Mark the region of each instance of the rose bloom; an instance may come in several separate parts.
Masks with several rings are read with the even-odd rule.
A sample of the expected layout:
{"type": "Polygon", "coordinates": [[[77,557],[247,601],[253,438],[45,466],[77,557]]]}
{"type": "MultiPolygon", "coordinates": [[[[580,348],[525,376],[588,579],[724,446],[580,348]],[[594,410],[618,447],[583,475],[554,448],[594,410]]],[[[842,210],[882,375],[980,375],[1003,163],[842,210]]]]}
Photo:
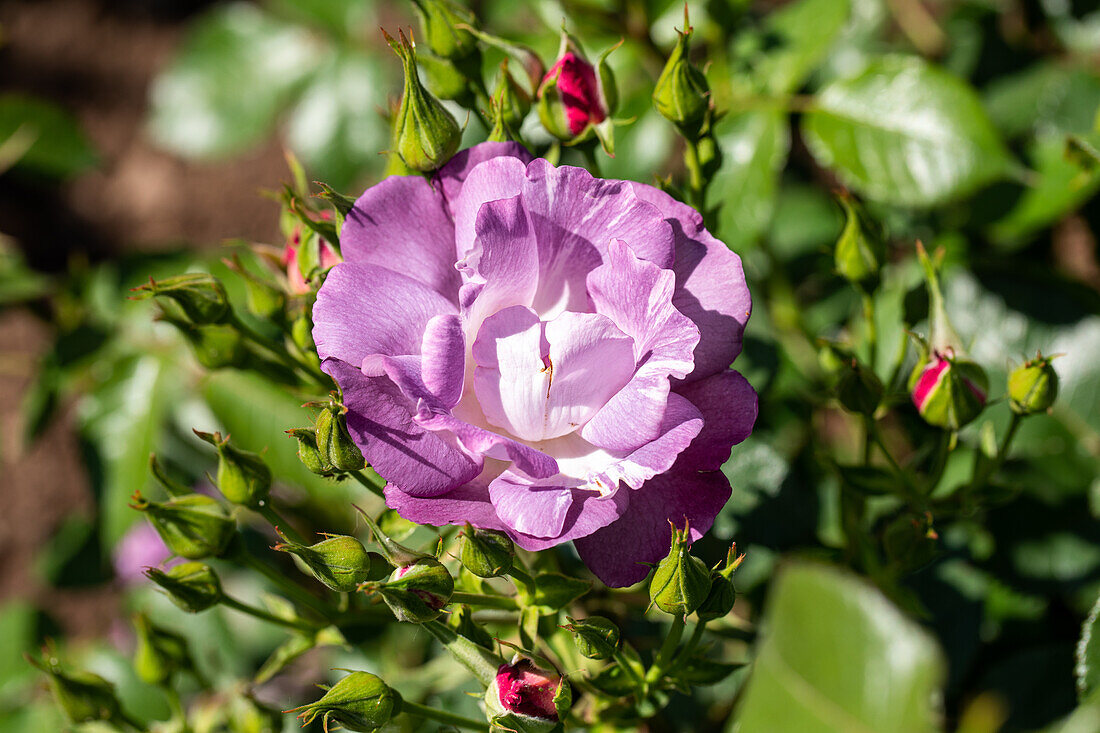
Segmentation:
{"type": "Polygon", "coordinates": [[[412,522],[435,525],[464,524],[505,531],[523,549],[538,550],[571,541],[589,568],[609,586],[639,582],[669,549],[670,521],[700,537],[731,494],[720,466],[751,431],[757,412],[757,397],[742,375],[727,368],[739,352],[751,303],[739,257],[705,231],[699,213],[652,187],[632,182],[595,179],[583,168],[552,166],[513,143],[485,143],[459,153],[430,182],[420,177],[390,177],[366,191],[348,216],[340,236],[344,263],[334,266],[317,295],[314,336],[324,369],[342,389],[350,434],[375,470],[387,480],[386,503],[412,522]]]}

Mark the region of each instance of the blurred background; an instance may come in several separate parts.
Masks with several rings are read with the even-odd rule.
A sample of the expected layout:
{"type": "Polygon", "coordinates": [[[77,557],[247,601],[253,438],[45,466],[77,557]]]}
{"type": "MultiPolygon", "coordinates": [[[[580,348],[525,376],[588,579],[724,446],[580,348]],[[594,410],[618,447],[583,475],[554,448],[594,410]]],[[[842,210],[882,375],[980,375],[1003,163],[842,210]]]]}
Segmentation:
{"type": "MultiPolygon", "coordinates": [[[[352,528],[346,502],[361,495],[306,473],[279,432],[302,423],[298,400],[240,371],[204,373],[170,327],[153,323],[150,304],[126,301],[127,291],[152,277],[201,267],[223,275],[227,243],[281,243],[278,202],[265,195],[290,179],[285,150],[300,159],[308,175],[352,196],[380,178],[387,162],[390,110],[401,90],[400,66],[377,29],[416,26],[411,3],[364,0],[267,0],[263,2],[176,0],[6,0],[0,4],[0,473],[0,729],[56,730],[49,706],[23,706],[37,680],[19,655],[49,637],[90,651],[90,667],[122,674],[125,657],[91,641],[106,638],[126,649],[128,608],[148,603],[111,555],[140,517],[126,507],[131,493],[148,485],[147,457],[155,449],[178,474],[200,483],[213,458],[189,435],[192,426],[229,430],[244,448],[263,450],[284,485],[277,496],[329,531],[352,528]]],[[[1057,363],[1064,392],[1053,418],[1030,422],[1018,439],[1023,497],[988,518],[953,530],[939,559],[911,581],[915,612],[949,649],[947,708],[952,719],[976,694],[992,690],[1009,703],[1013,731],[1042,726],[1073,707],[1073,644],[1100,585],[1100,269],[1097,257],[1100,177],[1063,157],[1066,134],[1092,134],[1100,101],[1100,11],[1095,0],[819,0],[713,0],[688,3],[718,108],[732,110],[717,129],[726,159],[711,188],[720,238],[741,254],[757,301],[739,364],[763,397],[759,429],[726,466],[736,490],[705,549],[716,557],[733,538],[750,552],[737,584],[750,607],[761,602],[771,570],[782,553],[837,546],[836,478],[817,461],[820,452],[852,453],[856,427],[842,411],[817,399],[810,334],[837,337],[860,304],[833,271],[830,251],[844,220],[832,197],[839,180],[808,151],[794,117],[739,104],[769,60],[790,78],[785,92],[812,91],[886,51],[922,55],[972,84],[1019,165],[1008,180],[956,191],[929,207],[872,195],[867,206],[888,227],[896,267],[880,309],[884,319],[920,323],[919,276],[909,259],[914,239],[945,247],[952,267],[947,299],[957,326],[996,381],[1036,348],[1069,353],[1057,363]],[[784,41],[811,51],[784,58],[784,41]]],[[[553,58],[564,16],[594,57],[623,37],[626,45],[610,57],[622,97],[615,159],[600,158],[604,176],[647,181],[680,173],[680,143],[672,127],[653,111],[649,95],[683,19],[683,5],[662,0],[486,1],[471,3],[483,27],[553,58]]],[[[736,675],[698,710],[673,707],[671,729],[721,729],[740,680],[736,675]]],[[[208,652],[261,659],[268,637],[232,638],[231,627],[210,620],[199,627],[208,652]]],[[[467,145],[486,132],[470,119],[467,145]]],[[[489,52],[484,67],[491,70],[503,57],[489,52]]],[[[140,701],[137,683],[124,693],[140,701]]]]}

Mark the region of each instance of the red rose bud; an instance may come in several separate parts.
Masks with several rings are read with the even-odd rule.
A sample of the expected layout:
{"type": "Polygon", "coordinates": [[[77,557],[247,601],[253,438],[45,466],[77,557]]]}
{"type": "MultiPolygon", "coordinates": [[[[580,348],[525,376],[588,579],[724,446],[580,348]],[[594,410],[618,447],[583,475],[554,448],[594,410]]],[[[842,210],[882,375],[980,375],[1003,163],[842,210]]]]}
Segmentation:
{"type": "Polygon", "coordinates": [[[133,289],[135,299],[146,299],[159,296],[173,301],[192,324],[198,325],[211,324],[221,322],[229,311],[229,304],[227,295],[223,285],[218,279],[206,273],[192,273],[171,277],[158,281],[151,278],[149,284],[133,289]]]}
{"type": "Polygon", "coordinates": [[[1043,357],[1040,352],[1034,360],[1030,360],[1010,373],[1008,380],[1008,393],[1011,409],[1019,415],[1028,415],[1048,411],[1057,397],[1058,387],[1058,377],[1051,363],[1053,357],[1043,357]]]}
{"type": "Polygon", "coordinates": [[[199,613],[217,605],[224,597],[219,578],[210,566],[197,562],[189,562],[174,566],[165,572],[155,568],[148,568],[145,575],[163,589],[174,604],[188,613],[199,613]]]}
{"type": "Polygon", "coordinates": [[[951,350],[945,353],[934,352],[930,362],[922,367],[918,365],[919,372],[912,389],[912,399],[920,414],[930,425],[946,429],[957,430],[974,420],[984,409],[988,387],[988,379],[983,369],[976,363],[955,357],[951,350]]]}
{"type": "Polygon", "coordinates": [[[404,567],[398,567],[385,583],[368,583],[361,586],[366,592],[378,592],[399,621],[421,623],[436,619],[449,602],[454,590],[454,581],[449,571],[434,558],[426,558],[404,567]]]}
{"type": "Polygon", "coordinates": [[[581,141],[591,129],[600,137],[601,142],[610,154],[613,149],[609,116],[617,105],[617,89],[612,72],[605,59],[613,48],[603,54],[595,67],[586,59],[579,45],[571,36],[563,32],[558,59],[545,75],[537,91],[539,116],[545,128],[554,136],[564,141],[581,141]]]}
{"type": "Polygon", "coordinates": [[[164,541],[165,545],[175,554],[185,558],[195,560],[221,555],[227,548],[236,528],[235,522],[218,501],[210,497],[198,494],[171,497],[165,502],[155,502],[144,499],[139,492],[135,492],[130,506],[144,513],[164,541]]]}
{"type": "Polygon", "coordinates": [[[89,672],[64,670],[48,650],[41,661],[25,654],[27,661],[47,675],[54,700],[71,724],[77,725],[96,721],[110,721],[118,726],[125,724],[134,726],[125,718],[112,684],[98,675],[89,672]]]}
{"type": "Polygon", "coordinates": [[[504,664],[499,667],[495,678],[486,693],[486,704],[493,730],[512,730],[527,733],[543,733],[555,729],[571,704],[571,691],[567,682],[558,674],[540,669],[529,659],[516,657],[513,662],[504,664]]]}
{"type": "Polygon", "coordinates": [[[320,542],[307,546],[292,542],[285,537],[273,549],[290,553],[301,560],[317,580],[332,590],[339,592],[353,592],[364,582],[379,579],[390,573],[391,567],[380,555],[368,552],[356,538],[342,535],[330,535],[320,542]]]}
{"type": "Polygon", "coordinates": [[[324,730],[329,730],[330,723],[337,724],[350,731],[371,732],[382,727],[401,710],[402,702],[400,695],[376,676],[367,672],[355,671],[342,678],[317,701],[285,712],[297,712],[304,726],[309,725],[318,717],[322,718],[324,730]]]}
{"type": "Polygon", "coordinates": [[[242,450],[231,445],[227,436],[223,438],[219,432],[207,433],[196,430],[194,432],[198,437],[216,448],[219,458],[216,481],[218,490],[232,503],[253,508],[260,506],[267,499],[272,483],[272,474],[270,469],[258,454],[242,450]]]}
{"type": "Polygon", "coordinates": [[[289,292],[298,295],[310,293],[312,289],[308,281],[318,272],[323,272],[342,262],[342,258],[328,241],[311,231],[303,231],[303,226],[298,224],[286,243],[283,253],[283,263],[288,283],[289,292]]]}
{"type": "Polygon", "coordinates": [[[405,77],[404,89],[401,103],[394,120],[394,148],[406,165],[413,170],[423,172],[436,170],[449,160],[458,149],[462,133],[456,121],[440,102],[423,87],[419,79],[414,46],[399,32],[399,41],[384,33],[386,40],[402,61],[405,77]]]}

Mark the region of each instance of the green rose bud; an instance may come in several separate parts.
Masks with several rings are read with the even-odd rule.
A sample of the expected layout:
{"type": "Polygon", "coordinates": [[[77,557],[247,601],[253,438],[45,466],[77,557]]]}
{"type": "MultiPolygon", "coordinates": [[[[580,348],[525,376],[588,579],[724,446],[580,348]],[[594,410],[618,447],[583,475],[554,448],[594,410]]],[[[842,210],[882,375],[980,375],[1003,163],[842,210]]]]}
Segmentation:
{"type": "Polygon", "coordinates": [[[230,444],[228,436],[224,437],[218,432],[212,434],[194,430],[197,436],[217,449],[219,460],[216,481],[219,491],[232,503],[253,508],[260,506],[267,499],[272,483],[272,474],[270,469],[258,454],[238,449],[230,444]]]}
{"type": "Polygon", "coordinates": [[[433,54],[444,59],[461,60],[478,51],[476,38],[467,30],[458,26],[476,27],[477,20],[473,12],[459,4],[450,0],[413,0],[420,22],[424,40],[433,54]]]}
{"type": "Polygon", "coordinates": [[[364,582],[384,577],[391,571],[391,567],[378,553],[369,553],[355,537],[328,534],[325,539],[310,546],[304,546],[290,541],[284,536],[282,542],[274,546],[275,550],[288,552],[300,559],[309,569],[316,579],[330,589],[339,592],[353,592],[364,582]]]}
{"type": "Polygon", "coordinates": [[[206,273],[193,273],[171,277],[157,282],[150,277],[150,282],[146,285],[133,289],[135,299],[145,299],[157,296],[165,297],[175,302],[191,322],[196,325],[212,324],[221,322],[229,312],[229,302],[223,285],[218,279],[206,273]]]}
{"type": "Polygon", "coordinates": [[[460,635],[480,646],[491,651],[495,649],[495,643],[493,637],[480,625],[475,622],[472,617],[472,608],[462,603],[455,612],[451,613],[447,621],[447,625],[460,635]]]}
{"type": "Polygon", "coordinates": [[[217,605],[224,597],[219,578],[210,566],[196,561],[177,565],[165,571],[150,567],[146,571],[146,576],[164,590],[175,605],[188,613],[199,613],[217,605]]]}
{"type": "Polygon", "coordinates": [[[493,530],[476,529],[467,523],[463,535],[463,542],[461,554],[461,561],[464,567],[476,576],[483,578],[497,577],[506,573],[511,569],[515,552],[513,542],[504,533],[493,530]]]}
{"type": "Polygon", "coordinates": [[[367,583],[362,586],[366,592],[378,592],[399,621],[422,623],[436,619],[449,601],[454,591],[454,581],[449,571],[434,558],[425,558],[405,567],[398,567],[384,583],[367,583]]]}
{"type": "Polygon", "coordinates": [[[873,290],[878,281],[880,268],[885,258],[885,246],[880,232],[866,217],[857,203],[847,196],[842,196],[839,201],[845,212],[846,222],[834,251],[834,261],[837,272],[852,284],[867,292],[873,290]]]}
{"type": "Polygon", "coordinates": [[[689,528],[686,524],[683,530],[672,529],[672,539],[669,554],[659,562],[650,583],[650,598],[656,606],[670,615],[685,616],[695,611],[707,597],[711,588],[711,572],[703,562],[689,554],[690,540],[689,528]]]}
{"type": "Polygon", "coordinates": [[[405,76],[403,96],[394,123],[394,148],[407,166],[415,171],[426,172],[436,170],[451,158],[457,150],[461,140],[461,131],[456,121],[440,102],[423,87],[419,79],[414,48],[405,37],[403,32],[399,32],[400,42],[385,34],[386,40],[402,60],[405,76]]]}
{"type": "Polygon", "coordinates": [[[195,560],[221,555],[226,549],[235,532],[236,524],[219,502],[207,496],[196,494],[174,496],[163,502],[155,502],[144,499],[139,492],[135,492],[130,506],[144,513],[172,552],[182,557],[195,560]]]}
{"type": "Polygon", "coordinates": [[[620,639],[620,630],[613,622],[603,616],[591,616],[580,620],[568,619],[570,623],[563,627],[571,632],[576,646],[581,655],[587,658],[597,660],[604,660],[613,656],[619,645],[620,639]]]}
{"type": "Polygon", "coordinates": [[[134,624],[137,641],[133,662],[135,671],[140,679],[151,685],[167,685],[175,672],[190,670],[193,666],[186,642],[182,636],[154,625],[144,613],[134,615],[134,624]]]}
{"type": "Polygon", "coordinates": [[[696,615],[700,621],[710,621],[722,618],[729,614],[735,604],[736,594],[732,582],[722,573],[716,571],[711,573],[711,585],[709,593],[703,602],[696,610],[696,615]]]}
{"type": "Polygon", "coordinates": [[[296,428],[285,431],[298,441],[298,448],[297,455],[304,465],[314,474],[325,476],[332,476],[336,470],[318,448],[316,431],[311,428],[296,428]]]}
{"type": "Polygon", "coordinates": [[[934,353],[930,362],[924,365],[918,364],[913,382],[912,399],[921,416],[931,425],[950,430],[958,430],[978,417],[984,408],[988,387],[988,379],[983,369],[976,363],[955,356],[949,349],[946,353],[934,353]]]}
{"type": "Polygon", "coordinates": [[[688,24],[685,16],[685,31],[680,33],[676,44],[655,86],[653,100],[658,112],[676,126],[686,138],[693,140],[697,138],[705,123],[710,103],[710,92],[708,83],[702,72],[690,62],[688,51],[690,37],[693,29],[688,24]]]}
{"type": "Polygon", "coordinates": [[[376,676],[367,672],[355,671],[346,676],[326,691],[318,701],[287,711],[297,713],[304,727],[320,716],[325,730],[329,729],[330,723],[337,724],[350,731],[370,732],[379,729],[401,710],[402,702],[400,695],[376,676]]]}
{"type": "Polygon", "coordinates": [[[873,415],[877,409],[884,395],[884,387],[876,374],[853,358],[841,369],[835,388],[838,400],[845,409],[856,414],[873,415]]]}
{"type": "Polygon", "coordinates": [[[362,453],[349,434],[344,417],[348,409],[338,402],[335,393],[332,398],[319,414],[315,423],[317,446],[323,461],[338,471],[355,471],[364,468],[366,464],[362,453]]]}
{"type": "Polygon", "coordinates": [[[1030,360],[1010,373],[1008,380],[1008,394],[1011,408],[1016,414],[1027,415],[1048,411],[1057,397],[1058,387],[1058,376],[1051,363],[1054,357],[1043,357],[1040,352],[1034,360],[1030,360]]]}
{"type": "Polygon", "coordinates": [[[84,671],[67,671],[62,669],[58,661],[48,652],[42,661],[25,654],[25,660],[46,674],[55,702],[70,722],[75,725],[98,721],[108,721],[118,724],[125,719],[111,683],[98,675],[84,671]]]}

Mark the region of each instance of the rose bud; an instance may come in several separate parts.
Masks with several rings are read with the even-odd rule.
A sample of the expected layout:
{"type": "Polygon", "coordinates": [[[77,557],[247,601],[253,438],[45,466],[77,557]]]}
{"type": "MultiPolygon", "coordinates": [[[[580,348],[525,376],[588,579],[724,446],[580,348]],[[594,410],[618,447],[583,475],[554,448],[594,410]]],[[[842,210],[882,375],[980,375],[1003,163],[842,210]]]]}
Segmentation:
{"type": "Polygon", "coordinates": [[[153,625],[147,615],[139,613],[134,616],[134,624],[137,641],[133,662],[135,671],[140,679],[151,685],[166,685],[175,672],[190,670],[193,666],[186,643],[182,636],[153,625]]]}
{"type": "Polygon", "coordinates": [[[223,438],[219,432],[209,433],[194,430],[195,435],[216,448],[219,456],[216,481],[218,490],[232,503],[253,508],[259,506],[267,499],[272,483],[272,474],[270,469],[258,454],[242,450],[230,445],[228,436],[223,438]]]}
{"type": "Polygon", "coordinates": [[[299,442],[297,455],[302,462],[312,473],[323,476],[331,476],[336,470],[318,448],[316,431],[311,428],[296,428],[285,431],[299,442]]]}
{"type": "Polygon", "coordinates": [[[303,232],[303,225],[297,224],[288,240],[283,253],[283,263],[290,293],[297,295],[307,294],[312,290],[309,281],[317,271],[324,272],[343,261],[340,255],[329,242],[312,231],[303,232]]]}
{"type": "Polygon", "coordinates": [[[686,525],[682,531],[672,527],[672,541],[668,555],[659,562],[650,583],[650,597],[654,604],[667,613],[678,616],[685,616],[695,611],[708,596],[711,588],[711,572],[703,562],[689,553],[689,531],[686,525]]]}
{"type": "Polygon", "coordinates": [[[224,597],[219,578],[210,566],[197,562],[189,562],[172,567],[166,572],[150,567],[146,571],[147,577],[163,589],[173,603],[183,610],[190,613],[199,613],[218,604],[224,597]]]}
{"type": "Polygon", "coordinates": [[[1010,373],[1008,380],[1008,393],[1011,409],[1019,415],[1028,415],[1048,411],[1057,397],[1058,387],[1058,376],[1051,363],[1054,357],[1043,357],[1040,352],[1034,360],[1030,360],[1010,373]]]}
{"type": "Polygon", "coordinates": [[[469,605],[461,604],[455,612],[451,613],[446,624],[461,636],[482,647],[491,651],[495,649],[495,643],[493,637],[480,625],[475,622],[472,617],[472,610],[469,605]]]}
{"type": "Polygon", "coordinates": [[[486,692],[486,706],[492,730],[512,730],[527,733],[545,733],[559,727],[561,719],[571,706],[572,696],[568,683],[558,674],[540,669],[529,659],[518,657],[511,662],[500,666],[494,679],[486,692]]]}
{"type": "Polygon", "coordinates": [[[338,471],[355,471],[364,468],[366,464],[360,449],[355,445],[347,429],[345,419],[347,408],[338,402],[334,394],[332,400],[322,409],[315,422],[317,446],[324,462],[338,471]]]}
{"type": "Polygon", "coordinates": [[[502,531],[475,529],[468,522],[465,528],[461,553],[461,561],[464,567],[476,576],[483,578],[497,577],[507,573],[512,567],[515,552],[513,542],[502,531]]]}
{"type": "Polygon", "coordinates": [[[614,48],[602,55],[596,68],[586,58],[578,43],[568,34],[563,32],[557,60],[545,75],[537,91],[539,117],[547,131],[563,141],[580,142],[591,131],[595,132],[608,152],[612,152],[610,116],[617,104],[617,90],[612,72],[606,62],[606,57],[614,48]]]}
{"type": "Polygon", "coordinates": [[[838,199],[846,214],[846,224],[837,242],[834,252],[834,262],[837,272],[852,284],[864,291],[869,292],[877,285],[881,265],[885,258],[885,244],[876,226],[866,218],[858,204],[845,194],[838,199]]]}
{"type": "Polygon", "coordinates": [[[736,599],[736,594],[732,582],[720,572],[714,571],[711,575],[711,585],[709,593],[703,602],[696,610],[696,615],[700,621],[710,621],[722,618],[729,614],[733,607],[736,599]]]}
{"type": "Polygon", "coordinates": [[[121,709],[112,684],[100,676],[86,671],[64,671],[58,662],[47,649],[45,658],[40,661],[28,655],[24,655],[27,661],[47,675],[52,694],[56,703],[70,722],[75,725],[97,721],[110,721],[116,724],[129,723],[121,709]]]}
{"type": "Polygon", "coordinates": [[[597,660],[604,660],[613,656],[620,643],[620,629],[612,622],[603,616],[592,616],[579,620],[569,619],[570,623],[562,627],[571,632],[576,646],[581,655],[587,658],[597,660]]]}
{"type": "Polygon", "coordinates": [[[687,23],[687,11],[685,5],[685,32],[678,32],[678,40],[654,88],[653,99],[657,111],[676,126],[687,139],[693,140],[697,139],[706,121],[710,103],[710,92],[708,83],[703,73],[690,62],[688,55],[688,45],[693,29],[687,23]]]}
{"type": "Polygon", "coordinates": [[[303,727],[313,722],[320,715],[324,727],[328,731],[330,723],[338,724],[348,730],[369,732],[379,729],[401,710],[402,702],[400,695],[376,676],[366,672],[356,671],[345,676],[333,686],[317,701],[288,711],[297,713],[302,722],[303,727]]]}
{"type": "Polygon", "coordinates": [[[165,503],[146,500],[139,492],[135,492],[130,507],[144,513],[173,553],[185,558],[195,560],[222,555],[235,533],[236,525],[219,501],[207,496],[198,494],[170,497],[165,503]]]}
{"type": "Polygon", "coordinates": [[[853,358],[840,371],[835,388],[838,400],[845,409],[856,414],[873,415],[877,409],[884,394],[884,387],[876,374],[853,358]]]}
{"type": "Polygon", "coordinates": [[[283,542],[275,545],[273,549],[290,553],[301,560],[308,568],[316,579],[330,589],[339,592],[354,592],[361,583],[384,577],[391,572],[391,567],[378,553],[369,553],[355,537],[327,534],[325,539],[308,547],[293,542],[282,536],[283,542]]]}
{"type": "Polygon", "coordinates": [[[150,282],[146,285],[133,289],[135,299],[145,299],[157,296],[165,297],[175,302],[192,324],[199,325],[218,323],[222,321],[229,311],[228,297],[222,283],[216,278],[206,273],[193,273],[171,277],[157,282],[150,277],[150,282]]]}
{"type": "Polygon", "coordinates": [[[404,567],[398,567],[384,583],[366,583],[361,587],[368,592],[378,592],[399,621],[422,623],[436,619],[449,601],[454,591],[454,582],[450,573],[438,560],[428,557],[404,567]]]}
{"type": "Polygon", "coordinates": [[[394,121],[394,142],[396,151],[407,166],[415,171],[426,172],[436,170],[453,156],[461,141],[461,131],[456,121],[440,102],[423,87],[418,76],[414,46],[399,32],[399,41],[384,33],[386,40],[401,59],[405,76],[403,95],[400,106],[394,121]]]}
{"type": "Polygon", "coordinates": [[[412,0],[420,20],[423,38],[431,52],[441,58],[459,62],[478,52],[477,39],[467,30],[458,26],[475,27],[477,22],[473,12],[459,4],[450,0],[412,0]]]}
{"type": "Polygon", "coordinates": [[[925,421],[934,426],[946,429],[957,430],[974,420],[984,409],[988,387],[988,379],[983,369],[976,363],[956,357],[949,348],[946,353],[934,352],[929,363],[918,366],[914,373],[916,377],[912,389],[912,401],[925,421]]]}

